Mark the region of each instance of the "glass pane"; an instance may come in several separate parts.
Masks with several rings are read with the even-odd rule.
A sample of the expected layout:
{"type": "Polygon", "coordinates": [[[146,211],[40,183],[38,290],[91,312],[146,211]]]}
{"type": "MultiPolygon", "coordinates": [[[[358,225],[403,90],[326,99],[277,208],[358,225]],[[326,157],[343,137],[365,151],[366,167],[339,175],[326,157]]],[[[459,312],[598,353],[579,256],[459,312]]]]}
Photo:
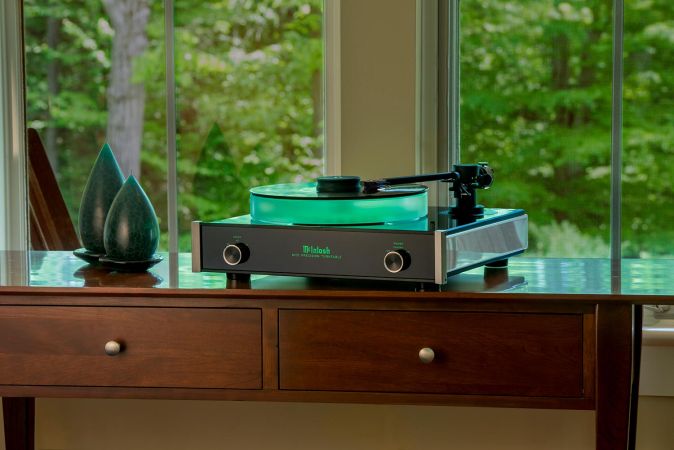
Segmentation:
{"type": "Polygon", "coordinates": [[[480,195],[485,206],[526,209],[530,218],[530,246],[526,255],[604,257],[609,256],[609,208],[611,104],[612,0],[517,0],[462,0],[460,9],[461,117],[461,161],[466,162],[488,161],[495,169],[496,180],[491,190],[480,195]]]}
{"type": "Polygon", "coordinates": [[[624,66],[623,185],[622,189],[623,211],[622,234],[623,256],[632,258],[671,257],[674,253],[674,210],[671,206],[674,193],[672,181],[674,177],[674,68],[674,3],[669,0],[630,0],[625,2],[625,38],[624,66]]]}
{"type": "Polygon", "coordinates": [[[73,224],[77,227],[80,200],[91,169],[100,149],[105,142],[109,142],[125,176],[132,174],[138,179],[154,205],[161,227],[161,248],[167,248],[168,236],[166,225],[166,165],[164,14],[163,2],[144,0],[24,0],[24,9],[27,127],[37,130],[50,161],[73,224]]]}
{"type": "Polygon", "coordinates": [[[323,171],[323,79],[322,0],[177,0],[175,5],[176,35],[176,80],[178,115],[178,162],[180,251],[190,251],[190,221],[195,220],[215,220],[248,213],[249,187],[275,183],[311,180],[323,171]]]}

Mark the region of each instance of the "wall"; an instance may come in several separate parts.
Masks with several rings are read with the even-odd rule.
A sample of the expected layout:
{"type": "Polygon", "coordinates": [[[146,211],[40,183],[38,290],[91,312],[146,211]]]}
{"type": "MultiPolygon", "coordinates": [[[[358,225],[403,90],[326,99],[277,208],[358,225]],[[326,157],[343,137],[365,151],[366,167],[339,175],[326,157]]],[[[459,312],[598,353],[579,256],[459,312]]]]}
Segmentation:
{"type": "MultiPolygon", "coordinates": [[[[586,411],[567,411],[479,408],[319,404],[223,402],[113,400],[56,400],[42,399],[37,402],[37,428],[36,449],[41,450],[74,449],[101,450],[173,450],[192,449],[203,450],[229,448],[240,450],[276,449],[310,450],[391,450],[434,449],[472,450],[589,450],[594,448],[594,413],[586,411]]],[[[671,450],[674,439],[674,428],[670,425],[674,414],[674,399],[660,397],[642,397],[640,401],[637,449],[642,450],[671,450]]],[[[0,430],[0,449],[2,449],[2,430],[0,430]]]]}
{"type": "MultiPolygon", "coordinates": [[[[589,450],[594,448],[594,413],[587,411],[567,411],[479,408],[281,403],[112,400],[72,400],[40,399],[37,403],[36,450],[119,450],[223,449],[330,450],[378,450],[447,449],[450,442],[452,450],[589,450]]],[[[674,439],[674,399],[667,397],[640,397],[637,450],[671,450],[674,439]]],[[[4,449],[4,435],[0,427],[0,449],[4,449]]]]}
{"type": "Polygon", "coordinates": [[[299,450],[308,449],[335,450],[446,449],[451,441],[453,449],[518,449],[581,450],[593,448],[593,413],[540,410],[502,410],[496,409],[402,406],[271,403],[91,400],[39,400],[37,407],[37,449],[142,450],[215,449],[230,448],[240,450],[277,449],[299,450]]]}
{"type": "Polygon", "coordinates": [[[373,178],[415,174],[415,120],[416,4],[414,0],[342,0],[341,56],[342,124],[342,174],[373,178]]]}

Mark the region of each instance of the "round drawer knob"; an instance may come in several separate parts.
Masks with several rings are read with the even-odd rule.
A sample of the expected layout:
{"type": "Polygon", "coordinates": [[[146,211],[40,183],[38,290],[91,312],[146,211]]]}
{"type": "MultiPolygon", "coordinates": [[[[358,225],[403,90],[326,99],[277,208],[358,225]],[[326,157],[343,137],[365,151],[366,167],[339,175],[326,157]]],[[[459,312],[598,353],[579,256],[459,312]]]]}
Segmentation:
{"type": "Polygon", "coordinates": [[[120,343],[116,341],[112,340],[114,341],[108,341],[105,345],[105,353],[110,356],[115,356],[122,352],[122,347],[120,343]]]}
{"type": "Polygon", "coordinates": [[[422,348],[419,352],[419,358],[421,362],[426,364],[430,363],[434,360],[435,356],[433,349],[426,347],[427,348],[422,348]]]}

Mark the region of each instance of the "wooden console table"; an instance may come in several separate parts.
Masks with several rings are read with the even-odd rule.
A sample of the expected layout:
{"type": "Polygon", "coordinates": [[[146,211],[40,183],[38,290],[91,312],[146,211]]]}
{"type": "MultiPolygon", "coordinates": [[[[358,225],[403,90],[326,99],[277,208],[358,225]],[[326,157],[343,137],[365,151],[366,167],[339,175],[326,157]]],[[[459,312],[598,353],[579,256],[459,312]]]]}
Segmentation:
{"type": "Polygon", "coordinates": [[[512,259],[509,269],[477,269],[453,278],[443,292],[415,291],[413,285],[356,281],[326,281],[287,277],[260,277],[245,285],[228,285],[224,274],[191,274],[188,255],[173,256],[146,274],[118,274],[91,267],[64,252],[35,252],[30,255],[0,252],[0,380],[7,450],[33,449],[34,397],[202,399],[494,406],[596,410],[596,449],[607,450],[626,449],[634,445],[640,336],[641,304],[674,304],[674,293],[666,279],[674,265],[666,261],[625,261],[616,269],[606,260],[512,259]]]}

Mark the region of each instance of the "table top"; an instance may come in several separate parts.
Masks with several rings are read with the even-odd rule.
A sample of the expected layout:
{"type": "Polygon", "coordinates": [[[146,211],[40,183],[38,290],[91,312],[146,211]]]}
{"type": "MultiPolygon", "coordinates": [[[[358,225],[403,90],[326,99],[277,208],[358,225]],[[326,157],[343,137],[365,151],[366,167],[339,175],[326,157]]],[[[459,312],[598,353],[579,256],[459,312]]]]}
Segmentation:
{"type": "Polygon", "coordinates": [[[570,301],[583,303],[620,302],[649,305],[644,312],[643,341],[645,345],[674,345],[674,307],[674,285],[669,278],[674,269],[674,260],[650,260],[628,259],[613,263],[607,259],[564,259],[521,257],[511,258],[507,269],[479,268],[453,276],[441,290],[431,289],[419,293],[419,284],[254,275],[250,283],[235,283],[228,281],[224,273],[192,273],[190,254],[163,254],[163,261],[145,273],[120,273],[89,265],[68,252],[0,252],[0,304],[3,294],[28,294],[35,299],[35,293],[47,300],[52,293],[71,295],[114,295],[119,292],[156,296],[203,297],[311,299],[316,290],[321,290],[321,297],[349,298],[361,295],[378,299],[409,298],[411,291],[418,301],[454,299],[460,301],[517,301],[546,302],[552,300],[570,301]]]}
{"type": "MultiPolygon", "coordinates": [[[[202,290],[255,291],[278,291],[282,292],[322,290],[341,291],[385,291],[393,293],[419,291],[419,284],[358,280],[341,280],[295,277],[254,275],[250,283],[229,282],[224,273],[192,273],[190,254],[162,254],[164,260],[145,273],[121,273],[90,265],[67,252],[45,252],[0,252],[0,289],[7,290],[13,287],[49,288],[138,289],[202,290]]],[[[608,259],[569,259],[513,257],[507,269],[494,269],[478,268],[452,277],[441,290],[446,293],[531,294],[572,295],[589,295],[619,299],[637,296],[656,297],[642,303],[674,303],[674,285],[668,278],[674,270],[674,260],[654,260],[626,259],[614,264],[608,259]]],[[[436,290],[428,286],[426,292],[436,290]]]]}

